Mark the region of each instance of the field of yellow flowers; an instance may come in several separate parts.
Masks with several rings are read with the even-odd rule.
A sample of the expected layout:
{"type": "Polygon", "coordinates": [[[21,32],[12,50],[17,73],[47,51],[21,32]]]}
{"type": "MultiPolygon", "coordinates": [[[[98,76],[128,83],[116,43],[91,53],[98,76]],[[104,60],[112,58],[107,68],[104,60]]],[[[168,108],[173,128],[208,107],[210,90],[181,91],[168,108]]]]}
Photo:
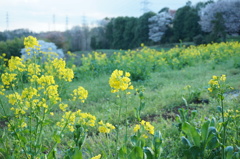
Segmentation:
{"type": "Polygon", "coordinates": [[[239,81],[240,75],[240,46],[239,42],[216,43],[205,45],[187,47],[183,46],[173,48],[168,51],[158,51],[147,47],[142,44],[140,49],[116,52],[110,55],[100,52],[93,52],[78,59],[74,53],[68,52],[68,59],[56,58],[52,59],[48,54],[41,51],[36,38],[30,36],[25,38],[24,43],[26,50],[33,50],[34,54],[31,59],[26,60],[19,57],[12,57],[6,60],[4,52],[0,57],[1,78],[0,85],[0,158],[27,158],[31,159],[42,158],[55,158],[102,159],[106,158],[133,159],[187,158],[220,158],[227,159],[240,157],[239,147],[240,123],[239,94],[240,85],[239,81]],[[76,65],[76,61],[80,61],[80,65],[76,65]]]}

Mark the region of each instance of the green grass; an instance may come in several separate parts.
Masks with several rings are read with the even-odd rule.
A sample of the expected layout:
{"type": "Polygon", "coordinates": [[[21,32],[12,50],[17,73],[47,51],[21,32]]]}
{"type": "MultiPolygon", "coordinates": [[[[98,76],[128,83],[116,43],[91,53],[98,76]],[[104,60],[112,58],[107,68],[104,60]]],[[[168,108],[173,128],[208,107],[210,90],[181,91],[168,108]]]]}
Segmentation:
{"type": "MultiPolygon", "coordinates": [[[[137,88],[141,86],[145,86],[146,107],[143,112],[143,116],[159,115],[163,114],[167,111],[171,111],[176,107],[180,107],[184,105],[182,97],[188,98],[188,91],[183,88],[186,86],[191,84],[191,91],[200,92],[199,98],[205,99],[209,99],[207,92],[208,81],[211,79],[212,75],[217,75],[226,74],[228,82],[235,88],[238,89],[240,88],[240,83],[237,82],[240,76],[240,70],[232,67],[231,60],[228,61],[215,66],[214,70],[211,64],[202,64],[195,66],[191,67],[187,67],[181,70],[170,70],[163,72],[157,72],[151,73],[149,80],[138,82],[133,82],[134,87],[137,88]]],[[[117,111],[117,107],[115,103],[116,98],[114,94],[110,92],[111,89],[108,83],[109,78],[111,74],[104,74],[96,77],[87,77],[80,81],[75,81],[70,85],[69,89],[72,90],[80,85],[89,91],[89,96],[86,102],[78,107],[84,111],[89,112],[97,116],[99,119],[110,120],[109,122],[116,122],[116,119],[114,117],[117,111]]],[[[138,99],[136,95],[132,94],[129,103],[129,114],[133,113],[134,108],[138,106],[138,99]]]]}

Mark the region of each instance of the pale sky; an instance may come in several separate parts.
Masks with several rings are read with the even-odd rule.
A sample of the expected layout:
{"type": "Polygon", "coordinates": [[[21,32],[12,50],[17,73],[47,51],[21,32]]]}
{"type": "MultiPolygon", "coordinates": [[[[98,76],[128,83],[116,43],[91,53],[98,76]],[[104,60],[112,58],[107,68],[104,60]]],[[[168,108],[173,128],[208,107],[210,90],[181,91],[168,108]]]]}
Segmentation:
{"type": "MultiPolygon", "coordinates": [[[[106,17],[131,16],[138,17],[143,14],[143,2],[149,2],[146,6],[148,9],[156,13],[164,7],[168,7],[171,9],[176,9],[181,7],[185,5],[188,0],[0,0],[0,31],[17,29],[22,28],[26,28],[30,30],[35,32],[56,30],[57,31],[64,31],[67,26],[69,30],[74,26],[78,25],[82,25],[84,21],[87,25],[96,25],[98,21],[106,17]]],[[[208,0],[191,0],[193,5],[200,1],[204,2],[208,0]]]]}

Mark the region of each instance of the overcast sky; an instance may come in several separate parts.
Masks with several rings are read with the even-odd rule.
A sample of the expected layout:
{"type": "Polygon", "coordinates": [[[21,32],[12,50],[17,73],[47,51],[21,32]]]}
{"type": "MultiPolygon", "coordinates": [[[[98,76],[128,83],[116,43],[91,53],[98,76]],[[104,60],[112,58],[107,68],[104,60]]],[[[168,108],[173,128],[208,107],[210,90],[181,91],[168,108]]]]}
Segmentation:
{"type": "MultiPolygon", "coordinates": [[[[144,1],[149,3],[145,5],[145,8],[157,13],[161,9],[164,7],[168,7],[175,10],[185,5],[188,0],[0,0],[0,31],[17,29],[22,28],[27,28],[31,30],[36,32],[45,31],[51,31],[53,30],[62,31],[66,29],[66,27],[69,29],[74,26],[78,25],[82,25],[84,22],[89,25],[96,25],[98,21],[106,17],[131,16],[138,17],[143,14],[144,1]]],[[[208,0],[191,0],[193,5],[200,1],[204,2],[208,0]]]]}

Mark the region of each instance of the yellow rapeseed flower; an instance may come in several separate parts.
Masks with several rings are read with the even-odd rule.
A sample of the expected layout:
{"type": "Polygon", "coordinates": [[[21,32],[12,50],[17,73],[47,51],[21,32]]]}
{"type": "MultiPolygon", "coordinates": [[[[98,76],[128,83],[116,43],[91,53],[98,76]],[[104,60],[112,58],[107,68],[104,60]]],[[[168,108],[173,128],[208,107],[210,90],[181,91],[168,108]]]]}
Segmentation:
{"type": "Polygon", "coordinates": [[[8,74],[10,73],[5,73],[1,75],[1,78],[4,85],[10,85],[12,81],[13,83],[14,79],[15,81],[16,79],[17,74],[13,73],[8,74]]]}
{"type": "Polygon", "coordinates": [[[149,123],[151,122],[147,122],[143,120],[139,123],[142,125],[146,131],[148,131],[149,134],[153,135],[154,133],[154,126],[149,123]]]}
{"type": "Polygon", "coordinates": [[[101,154],[98,155],[91,158],[92,159],[100,159],[101,158],[101,154]]]}
{"type": "Polygon", "coordinates": [[[80,85],[78,88],[73,90],[73,94],[70,95],[74,98],[71,100],[75,101],[78,100],[82,100],[81,101],[83,104],[88,96],[88,91],[82,87],[80,85]]]}
{"type": "Polygon", "coordinates": [[[61,103],[60,105],[59,103],[59,108],[63,111],[65,112],[67,107],[68,107],[68,104],[65,104],[61,103]]]}
{"type": "Polygon", "coordinates": [[[115,126],[111,125],[113,124],[108,123],[104,124],[102,120],[99,122],[99,126],[100,125],[98,129],[100,133],[110,133],[111,130],[115,129],[115,126]]]}
{"type": "Polygon", "coordinates": [[[28,73],[30,76],[35,75],[39,75],[41,71],[40,66],[40,65],[33,63],[32,63],[28,65],[27,69],[28,73]]]}
{"type": "Polygon", "coordinates": [[[25,48],[34,48],[35,46],[39,46],[38,42],[36,38],[32,36],[27,36],[29,37],[25,37],[24,40],[24,44],[25,48]]]}
{"type": "Polygon", "coordinates": [[[125,72],[125,77],[122,70],[115,70],[111,75],[110,79],[109,80],[109,84],[112,89],[111,93],[112,92],[113,93],[121,91],[124,91],[128,89],[133,89],[133,86],[131,85],[130,74],[129,72],[125,72]]]}
{"type": "Polygon", "coordinates": [[[226,80],[226,75],[222,75],[220,78],[220,80],[225,82],[226,80]]]}
{"type": "Polygon", "coordinates": [[[17,70],[21,72],[25,71],[25,67],[26,67],[23,63],[22,61],[24,60],[22,59],[21,58],[16,56],[12,56],[10,60],[8,62],[8,67],[11,72],[15,70],[17,70]]]}
{"type": "Polygon", "coordinates": [[[133,131],[136,132],[140,129],[140,125],[138,124],[134,127],[133,131]]]}
{"type": "Polygon", "coordinates": [[[15,93],[7,95],[6,97],[9,99],[9,103],[13,105],[15,105],[17,103],[22,101],[22,99],[20,95],[16,92],[15,93]]]}
{"type": "Polygon", "coordinates": [[[43,86],[55,84],[55,81],[53,76],[48,76],[42,75],[41,77],[37,79],[38,84],[39,84],[43,86]]]}

